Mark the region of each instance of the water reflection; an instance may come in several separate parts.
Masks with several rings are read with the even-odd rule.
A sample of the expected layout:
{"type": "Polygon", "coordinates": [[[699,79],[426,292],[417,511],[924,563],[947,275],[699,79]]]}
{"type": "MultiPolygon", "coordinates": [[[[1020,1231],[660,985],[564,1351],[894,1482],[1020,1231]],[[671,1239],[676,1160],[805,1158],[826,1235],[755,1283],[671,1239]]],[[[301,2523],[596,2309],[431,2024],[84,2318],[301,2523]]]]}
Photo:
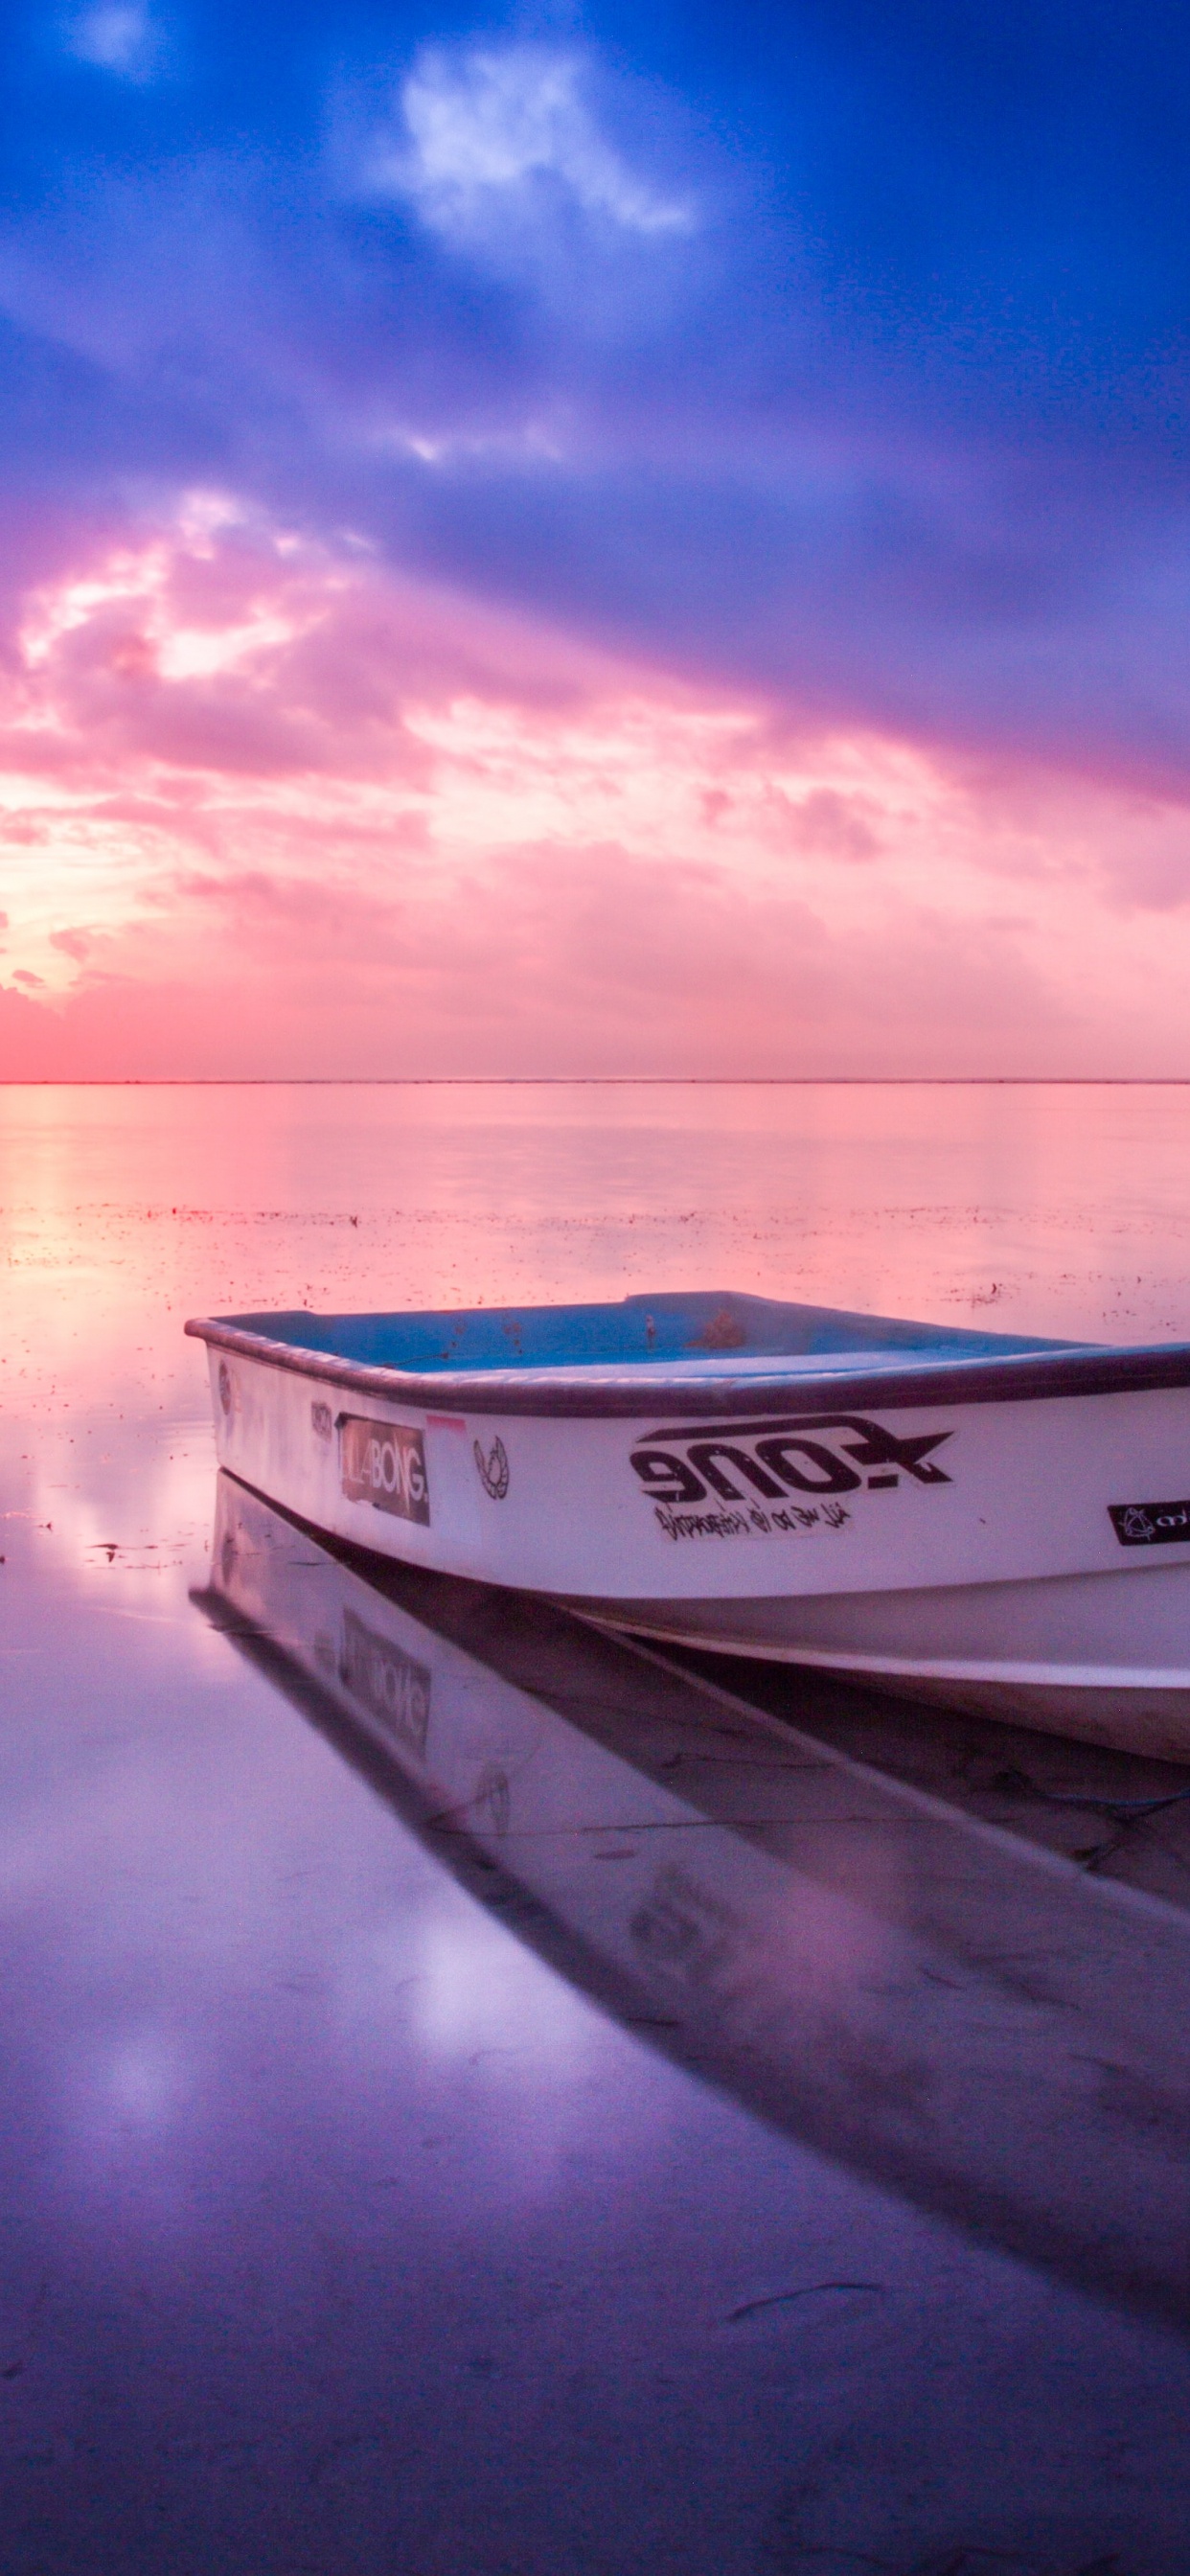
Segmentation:
{"type": "MultiPolygon", "coordinates": [[[[831,1771],[818,1748],[650,1680],[631,1655],[542,1622],[520,1626],[490,1597],[411,1587],[355,1596],[364,1629],[403,1611],[436,1687],[450,1645],[467,1671],[480,1748],[494,1679],[531,1698],[543,1752],[572,1737],[557,1832],[531,1840],[510,1762],[508,1831],[459,1816],[436,1774],[440,1699],[429,1710],[424,1765],[388,1750],[347,1695],[293,1641],[284,1668],[322,1733],[189,1605],[209,1566],[213,1464],[205,1372],[180,1323],[192,1311],[565,1300],[703,1283],[1091,1338],[1190,1332],[1189,1091],[516,1091],[0,1090],[0,1405],[0,2055],[0,2382],[5,2574],[335,2576],[779,2576],[932,2575],[1063,2576],[1114,2560],[1118,2576],[1183,2576],[1190,2509],[1187,2343],[962,2236],[796,2142],[813,2136],[1012,2243],[1024,2193],[1003,2072],[984,2082],[1012,2192],[952,2160],[976,2085],[941,2067],[931,2171],[906,2110],[848,2109],[832,2039],[845,2017],[836,1956],[819,1962],[813,2014],[779,1986],[820,1894],[874,1946],[865,1995],[844,1999],[863,2040],[894,2015],[904,1837],[873,1828],[833,1890],[829,1816],[790,1800],[857,1798],[866,1760],[978,1818],[1056,1835],[1069,1853],[1111,1836],[1098,1809],[1029,1806],[1005,1762],[1053,1791],[1120,1789],[1110,1758],[944,1721],[817,1686],[801,1700],[804,1732],[859,1760],[831,1771]],[[753,1859],[800,1894],[784,1962],[736,1955],[736,1986],[636,1952],[622,1918],[633,1842],[733,1905],[707,1854],[730,1844],[749,1926],[753,1859]],[[823,2104],[794,2097],[783,2049],[821,2029],[823,2104]],[[647,1833],[656,1792],[687,1821],[647,1833]]],[[[1074,2063],[1084,2052],[1178,2092],[1177,1959],[1143,1948],[1131,1934],[1093,1970],[1102,1997],[1114,1957],[1131,2044],[1094,2000],[1087,2043],[1054,2003],[1022,2124],[1033,2244],[1090,2284],[1134,2266],[1133,2295],[1181,2317],[1156,2240],[1183,2241],[1175,2168],[1140,2140],[1135,2190],[1152,2190],[1146,2241],[1125,2194],[1128,2131],[1094,2193],[1103,2109],[1084,2142],[1052,2108],[1061,2048],[1086,2091],[1114,2079],[1074,2063]],[[1050,2220],[1067,2159],[1075,2243],[1050,2220]],[[1099,2207],[1110,2255],[1086,2246],[1099,2207]]],[[[1006,2024],[985,1962],[922,1935],[926,1964],[899,2018],[928,2068],[947,2013],[1006,2024]]],[[[1190,1835],[1167,1819],[1120,1851],[1153,1894],[1190,1886],[1190,1835]]],[[[1059,1953],[998,1916],[984,1947],[1059,1953]]],[[[1089,1887],[1090,1955],[1120,1904],[1089,1887]]],[[[954,1883],[968,1889],[976,1836],[958,1835],[954,1883]]]]}
{"type": "Polygon", "coordinates": [[[775,1719],[711,1696],[698,1679],[516,1596],[347,1558],[224,1475],[219,1482],[210,1589],[195,1596],[476,1895],[528,1944],[655,2045],[785,2131],[994,2243],[1182,2325],[1190,2322],[1185,2166],[1190,2130],[1190,1915],[1095,1876],[775,1719]]]}

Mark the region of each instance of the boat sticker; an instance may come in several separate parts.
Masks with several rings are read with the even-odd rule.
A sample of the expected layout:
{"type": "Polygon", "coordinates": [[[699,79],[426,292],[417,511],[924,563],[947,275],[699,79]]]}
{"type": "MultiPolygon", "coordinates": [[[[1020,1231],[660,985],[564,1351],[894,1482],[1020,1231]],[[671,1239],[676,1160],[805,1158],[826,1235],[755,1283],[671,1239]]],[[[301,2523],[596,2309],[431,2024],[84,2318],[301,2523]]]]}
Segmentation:
{"type": "Polygon", "coordinates": [[[477,1438],[473,1443],[473,1451],[476,1467],[485,1490],[491,1499],[501,1502],[508,1493],[510,1477],[508,1456],[502,1440],[496,1435],[489,1453],[485,1456],[481,1443],[477,1438]]]}
{"type": "Polygon", "coordinates": [[[316,1400],[311,1405],[311,1423],[314,1434],[320,1441],[329,1442],[333,1434],[333,1418],[329,1404],[321,1400],[316,1400]]]}
{"type": "Polygon", "coordinates": [[[1126,1547],[1181,1543],[1190,1543],[1190,1499],[1108,1506],[1109,1514],[1119,1543],[1126,1547]]]}
{"type": "Polygon", "coordinates": [[[365,1501],[382,1511],[425,1526],[430,1523],[430,1502],[423,1433],[410,1426],[345,1415],[339,1417],[341,1486],[345,1497],[354,1501],[365,1501]]]}
{"type": "Polygon", "coordinates": [[[390,1640],[372,1629],[351,1610],[343,1609],[339,1673],[341,1684],[393,1742],[420,1758],[424,1756],[431,1704],[431,1672],[390,1640]]]}
{"type": "Polygon", "coordinates": [[[630,1459],[645,1495],[653,1502],[658,1523],[669,1537],[794,1534],[817,1528],[839,1530],[851,1523],[853,1511],[838,1498],[863,1490],[891,1492],[907,1480],[920,1485],[945,1485],[953,1481],[931,1456],[953,1433],[898,1435],[868,1418],[847,1414],[820,1414],[732,1423],[722,1435],[711,1432],[706,1423],[675,1430],[661,1429],[636,1445],[630,1459]]]}
{"type": "Polygon", "coordinates": [[[235,1401],[235,1388],[233,1379],[226,1360],[220,1359],[218,1371],[218,1387],[220,1402],[225,1418],[230,1419],[235,1401]]]}

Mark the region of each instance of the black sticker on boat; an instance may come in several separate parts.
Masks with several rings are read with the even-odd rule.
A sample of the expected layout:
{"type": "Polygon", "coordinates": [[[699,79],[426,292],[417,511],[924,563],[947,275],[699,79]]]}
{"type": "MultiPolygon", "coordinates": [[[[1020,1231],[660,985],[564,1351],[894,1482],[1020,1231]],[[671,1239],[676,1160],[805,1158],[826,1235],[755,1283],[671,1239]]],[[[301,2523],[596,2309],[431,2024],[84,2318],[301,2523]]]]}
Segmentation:
{"type": "Polygon", "coordinates": [[[742,1510],[681,1511],[659,1501],[654,1507],[655,1519],[666,1536],[675,1541],[691,1537],[801,1536],[817,1529],[839,1532],[851,1524],[853,1516],[847,1506],[835,1500],[819,1505],[786,1504],[763,1507],[755,1503],[742,1510]]]}
{"type": "Polygon", "coordinates": [[[315,1436],[321,1440],[329,1442],[333,1433],[333,1420],[330,1405],[320,1400],[311,1403],[311,1423],[315,1436]]]}
{"type": "Polygon", "coordinates": [[[343,1685],[390,1739],[420,1758],[424,1755],[431,1704],[431,1673],[388,1638],[368,1627],[354,1612],[344,1609],[339,1674],[343,1685]]]}
{"type": "Polygon", "coordinates": [[[932,1455],[953,1433],[899,1435],[871,1419],[845,1413],[734,1422],[719,1433],[705,1423],[651,1434],[632,1451],[632,1465],[667,1536],[740,1536],[846,1526],[853,1514],[838,1498],[863,1490],[892,1491],[905,1480],[922,1485],[946,1485],[952,1481],[932,1455]]]}
{"type": "Polygon", "coordinates": [[[510,1471],[507,1452],[499,1435],[494,1438],[490,1452],[485,1456],[480,1440],[473,1441],[473,1453],[477,1471],[486,1492],[492,1500],[501,1501],[506,1498],[509,1489],[510,1471]]]}
{"type": "Polygon", "coordinates": [[[1109,1514],[1119,1543],[1126,1548],[1190,1542],[1190,1499],[1108,1506],[1109,1514]]]}
{"type": "Polygon", "coordinates": [[[354,1501],[368,1501],[380,1510],[424,1526],[430,1523],[430,1502],[423,1433],[412,1427],[345,1415],[339,1418],[341,1483],[344,1496],[354,1501]]]}

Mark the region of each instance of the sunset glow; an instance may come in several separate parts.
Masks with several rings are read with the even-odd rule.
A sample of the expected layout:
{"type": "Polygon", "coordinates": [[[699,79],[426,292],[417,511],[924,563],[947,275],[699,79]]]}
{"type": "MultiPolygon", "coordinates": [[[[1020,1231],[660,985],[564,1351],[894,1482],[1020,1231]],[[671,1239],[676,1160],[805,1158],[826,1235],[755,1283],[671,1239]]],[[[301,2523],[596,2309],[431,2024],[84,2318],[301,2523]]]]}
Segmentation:
{"type": "MultiPolygon", "coordinates": [[[[671,72],[617,69],[602,42],[491,34],[399,43],[381,73],[306,62],[304,93],[253,112],[280,119],[269,167],[230,126],[198,162],[174,122],[204,76],[163,18],[143,9],[88,11],[19,75],[43,102],[21,223],[0,234],[0,308],[19,382],[52,363],[63,386],[37,450],[13,451],[7,582],[0,605],[0,1072],[9,1078],[290,1073],[1178,1073],[1186,1070],[1183,993],[1190,956],[1190,762],[1179,673],[1184,532],[1160,465],[1169,418],[1135,378],[1153,319],[1132,308],[1131,464],[1054,339],[1046,384],[1028,377],[1027,326],[987,339],[978,403],[964,421],[930,332],[926,271],[976,310],[975,236],[1015,276],[975,182],[918,273],[907,241],[892,355],[798,231],[759,140],[714,146],[671,72]],[[92,137],[52,182],[58,110],[92,137]]],[[[822,236],[842,262],[863,230],[844,142],[785,142],[777,85],[769,144],[818,174],[822,236]]],[[[690,80],[718,79],[728,131],[732,79],[691,46],[690,80]]],[[[892,128],[882,134],[887,188],[907,185],[892,128]]]]}
{"type": "Polygon", "coordinates": [[[1041,773],[958,761],[870,730],[822,730],[756,693],[713,693],[311,543],[201,496],[137,547],[115,546],[26,597],[4,708],[5,1047],[9,1074],[634,1070],[997,1070],[1055,1070],[1088,1057],[1095,1030],[1110,1018],[1112,1063],[1138,1052],[1147,1070],[1176,1069],[1186,932],[1167,907],[1183,826],[1173,805],[1041,773]]]}

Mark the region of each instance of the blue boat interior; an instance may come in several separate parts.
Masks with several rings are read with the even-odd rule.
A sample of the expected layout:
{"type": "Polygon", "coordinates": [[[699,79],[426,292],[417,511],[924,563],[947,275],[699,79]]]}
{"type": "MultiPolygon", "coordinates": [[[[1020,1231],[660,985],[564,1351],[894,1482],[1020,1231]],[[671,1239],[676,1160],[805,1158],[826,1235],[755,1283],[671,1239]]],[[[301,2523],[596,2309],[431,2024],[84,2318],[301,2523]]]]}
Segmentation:
{"type": "Polygon", "coordinates": [[[922,1359],[977,1360],[1064,1349],[1071,1344],[866,1315],[824,1307],[780,1302],[742,1293],[709,1292],[633,1294],[621,1302],[381,1314],[321,1315],[304,1311],[239,1316],[222,1320],[295,1348],[407,1373],[624,1366],[705,1360],[799,1359],[888,1352],[920,1355],[922,1359]]]}

